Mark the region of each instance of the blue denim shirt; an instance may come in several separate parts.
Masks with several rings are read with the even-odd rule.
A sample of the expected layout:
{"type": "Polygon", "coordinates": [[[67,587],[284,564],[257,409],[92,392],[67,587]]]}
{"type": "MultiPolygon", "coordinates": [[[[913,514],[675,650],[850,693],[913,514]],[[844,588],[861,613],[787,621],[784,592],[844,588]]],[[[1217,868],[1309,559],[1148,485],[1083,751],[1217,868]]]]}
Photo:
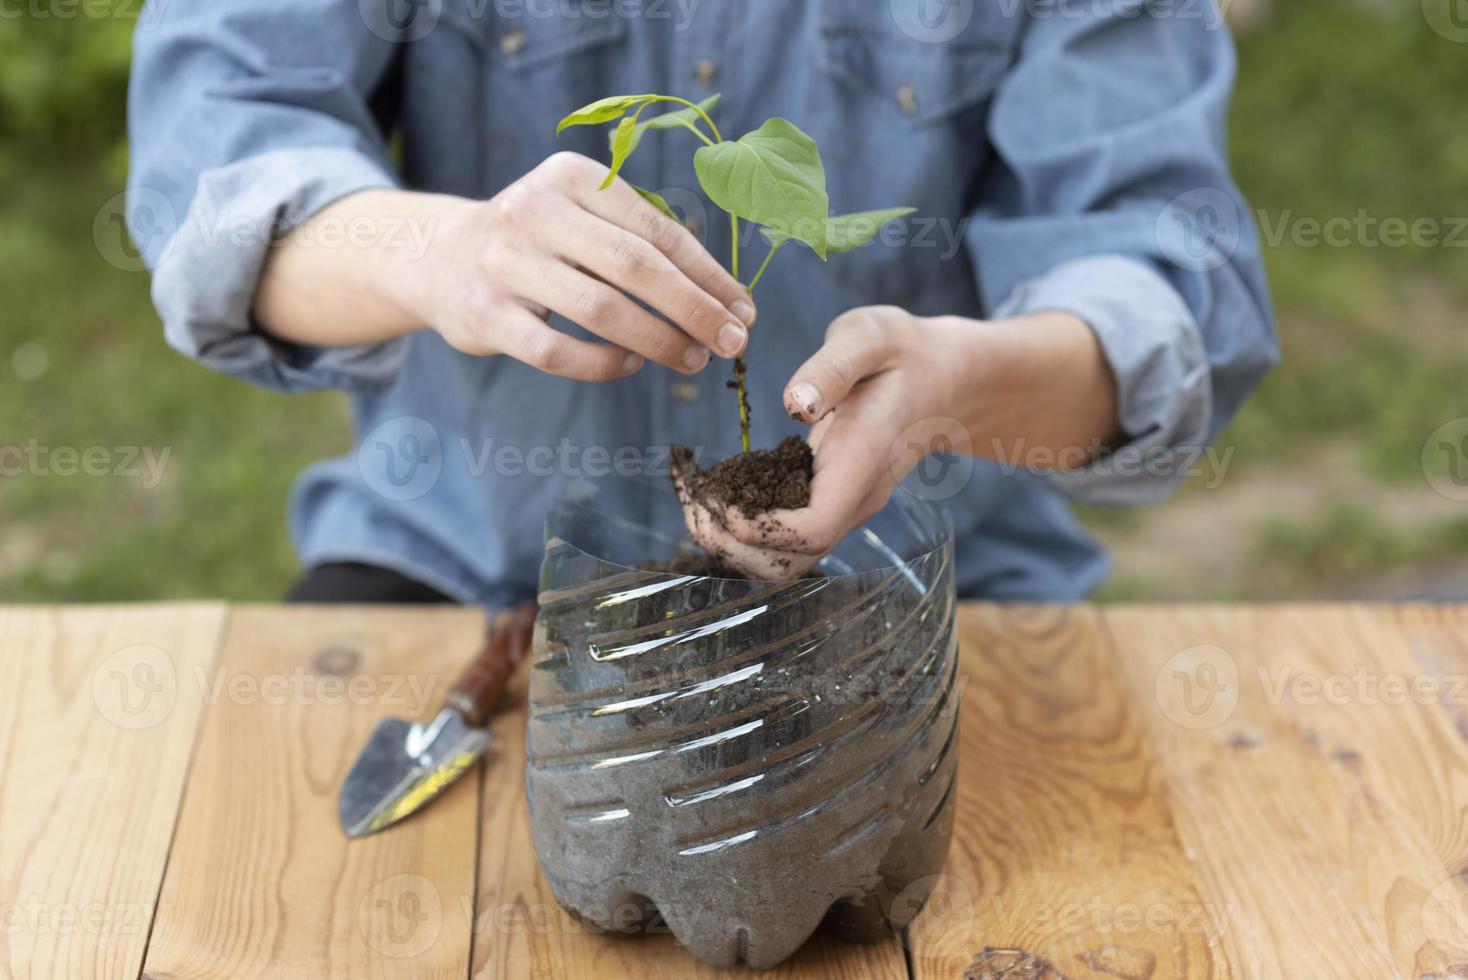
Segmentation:
{"type": "MultiPolygon", "coordinates": [[[[432,330],[364,348],[312,349],[273,341],[251,322],[250,303],[269,242],[338,198],[365,188],[401,186],[480,198],[494,194],[560,148],[607,159],[605,132],[580,128],[555,138],[555,122],[570,109],[611,93],[658,91],[698,99],[722,91],[715,121],[731,135],[784,115],[816,137],[826,161],[833,211],[908,204],[918,212],[864,249],[823,263],[806,249],[784,249],[761,283],[749,357],[754,442],[768,446],[799,428],[779,410],[782,387],[840,312],[863,305],[894,304],[921,315],[997,317],[1053,308],[1075,312],[1095,330],[1119,385],[1121,421],[1131,444],[1082,468],[1046,474],[1043,459],[965,460],[912,476],[951,510],[958,535],[958,584],[963,595],[1010,599],[1078,599],[1103,579],[1106,557],[1072,518],[1066,499],[1128,505],[1164,498],[1278,355],[1255,230],[1226,166],[1224,124],[1236,61],[1213,2],[1152,5],[1136,0],[1084,5],[1040,0],[448,0],[162,0],[139,22],[130,102],[132,231],[154,273],[154,298],[171,345],[208,366],[282,392],[342,389],[353,397],[357,452],[310,467],[293,491],[290,528],[303,563],[353,559],[388,565],[466,602],[494,604],[534,594],[546,508],[579,476],[665,467],[665,446],[688,443],[712,460],[737,451],[736,413],[722,361],[690,381],[651,364],[632,378],[598,386],[549,377],[506,357],[476,358],[455,352],[432,330]]],[[[722,261],[730,250],[724,217],[699,202],[689,133],[652,134],[624,171],[628,180],[663,192],[722,261]]]]}

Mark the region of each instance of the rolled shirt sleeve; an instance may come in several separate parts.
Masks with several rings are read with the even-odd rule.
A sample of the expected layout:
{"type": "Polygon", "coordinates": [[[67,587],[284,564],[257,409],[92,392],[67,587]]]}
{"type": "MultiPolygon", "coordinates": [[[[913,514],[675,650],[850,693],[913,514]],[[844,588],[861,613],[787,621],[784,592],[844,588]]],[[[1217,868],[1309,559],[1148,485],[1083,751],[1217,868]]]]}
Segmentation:
{"type": "Polygon", "coordinates": [[[1091,326],[1117,381],[1120,422],[1130,442],[1084,468],[1053,473],[1053,486],[1074,500],[1109,505],[1135,505],[1165,498],[1186,475],[1187,465],[1129,465],[1150,458],[1187,462],[1215,438],[1279,355],[1255,226],[1227,167],[1225,124],[1236,64],[1231,41],[1210,3],[1211,18],[1123,0],[1081,16],[1030,16],[1015,64],[995,95],[988,128],[997,161],[979,190],[978,203],[964,236],[991,317],[1049,310],[1071,311],[1091,326]]]}
{"type": "Polygon", "coordinates": [[[397,185],[386,154],[382,125],[371,105],[391,67],[397,45],[386,25],[369,25],[356,5],[314,0],[255,0],[240,4],[198,0],[159,0],[138,24],[129,97],[130,161],[127,212],[130,231],[153,275],[152,293],[170,346],[207,366],[275,390],[297,392],[329,387],[371,393],[389,387],[406,353],[407,338],[357,347],[319,348],[279,341],[259,330],[250,313],[260,273],[273,242],[333,202],[359,190],[397,185]]]}

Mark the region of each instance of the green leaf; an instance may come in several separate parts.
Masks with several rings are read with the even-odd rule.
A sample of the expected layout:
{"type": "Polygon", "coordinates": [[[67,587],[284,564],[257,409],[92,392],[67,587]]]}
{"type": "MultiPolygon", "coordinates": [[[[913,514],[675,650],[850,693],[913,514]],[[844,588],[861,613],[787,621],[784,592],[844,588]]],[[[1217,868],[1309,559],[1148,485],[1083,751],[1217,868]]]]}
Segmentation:
{"type": "Polygon", "coordinates": [[[673,211],[671,207],[662,196],[654,192],[632,185],[634,189],[646,200],[673,220],[678,221],[678,217],[673,211]]]}
{"type": "MultiPolygon", "coordinates": [[[[869,243],[887,223],[897,218],[913,213],[916,209],[910,206],[854,213],[828,218],[826,228],[827,254],[841,254],[853,251],[869,243]]],[[[763,228],[762,235],[773,248],[783,244],[790,236],[770,228],[763,228]]]]}
{"type": "Polygon", "coordinates": [[[601,124],[623,116],[632,109],[653,101],[657,96],[649,94],[611,96],[593,102],[573,112],[562,119],[557,128],[557,135],[572,126],[601,124]]]}
{"type": "Polygon", "coordinates": [[[634,148],[633,137],[638,125],[637,118],[635,115],[622,118],[613,135],[612,146],[613,150],[609,173],[599,188],[603,190],[611,186],[634,148]]]}
{"type": "Polygon", "coordinates": [[[827,256],[826,224],[829,201],[819,149],[813,140],[786,119],[775,118],[736,141],[701,147],[695,155],[695,170],[705,192],[721,209],[809,244],[823,259],[827,256]]]}
{"type": "MultiPolygon", "coordinates": [[[[697,112],[690,108],[684,108],[675,111],[662,114],[637,124],[628,154],[635,152],[647,130],[666,130],[680,127],[696,129],[702,118],[697,112]]],[[[722,97],[717,93],[698,103],[699,108],[706,114],[710,113],[722,97]]],[[[616,133],[611,133],[608,140],[612,142],[614,153],[616,133]]]]}

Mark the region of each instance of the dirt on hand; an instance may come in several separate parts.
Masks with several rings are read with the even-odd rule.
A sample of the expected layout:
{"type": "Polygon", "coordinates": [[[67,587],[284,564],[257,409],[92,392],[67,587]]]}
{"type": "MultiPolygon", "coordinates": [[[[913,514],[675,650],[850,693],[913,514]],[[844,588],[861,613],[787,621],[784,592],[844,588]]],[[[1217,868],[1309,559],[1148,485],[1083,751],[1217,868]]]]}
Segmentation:
{"type": "Polygon", "coordinates": [[[744,453],[725,460],[704,471],[698,467],[692,451],[686,447],[672,448],[672,478],[682,506],[690,539],[710,555],[713,568],[736,571],[733,577],[761,580],[787,580],[802,576],[820,559],[803,551],[803,540],[795,537],[772,512],[809,506],[814,454],[800,437],[788,437],[773,450],[744,453]],[[753,521],[766,543],[758,545],[744,543],[730,529],[734,521],[753,521]]]}

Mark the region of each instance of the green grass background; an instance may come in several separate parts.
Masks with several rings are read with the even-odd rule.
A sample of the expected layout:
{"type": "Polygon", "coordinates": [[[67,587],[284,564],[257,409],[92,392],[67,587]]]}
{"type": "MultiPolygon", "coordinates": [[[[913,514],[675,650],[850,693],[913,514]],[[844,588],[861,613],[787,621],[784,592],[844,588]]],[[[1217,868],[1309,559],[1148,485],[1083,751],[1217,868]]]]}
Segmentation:
{"type": "MultiPolygon", "coordinates": [[[[104,261],[93,241],[93,218],[120,186],[125,168],[121,136],[130,19],[29,19],[0,25],[0,375],[0,446],[168,447],[165,480],[150,490],[138,478],[0,476],[0,599],[89,600],[219,596],[258,600],[279,596],[296,570],[285,533],[286,488],[307,462],[348,448],[345,407],[335,394],[284,399],[204,371],[165,348],[143,274],[120,271],[104,261]]],[[[1467,580],[1468,516],[1432,490],[1422,470],[1422,445],[1434,428],[1468,412],[1468,248],[1301,247],[1283,243],[1266,249],[1286,359],[1223,438],[1235,451],[1230,470],[1216,490],[1190,483],[1173,503],[1144,512],[1085,511],[1085,519],[1118,553],[1118,569],[1102,598],[1201,598],[1408,594],[1467,580]]],[[[1277,0],[1270,15],[1240,37],[1241,75],[1230,131],[1237,176],[1255,208],[1270,217],[1438,217],[1468,216],[1468,127],[1461,100],[1468,89],[1468,47],[1431,32],[1417,3],[1354,4],[1340,0],[1277,0]]]]}

